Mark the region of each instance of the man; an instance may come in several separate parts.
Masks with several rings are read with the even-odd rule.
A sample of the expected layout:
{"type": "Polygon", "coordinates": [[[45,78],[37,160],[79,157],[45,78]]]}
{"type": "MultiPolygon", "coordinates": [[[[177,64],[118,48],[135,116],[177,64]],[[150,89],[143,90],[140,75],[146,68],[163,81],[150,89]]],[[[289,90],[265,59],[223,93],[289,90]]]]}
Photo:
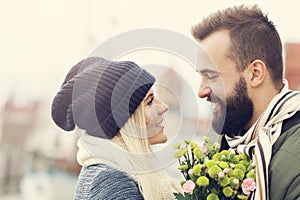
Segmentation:
{"type": "Polygon", "coordinates": [[[199,88],[198,96],[214,104],[212,124],[213,129],[221,136],[221,149],[236,148],[238,152],[245,152],[256,161],[257,187],[252,199],[300,199],[300,97],[299,93],[288,89],[288,83],[283,78],[282,44],[275,26],[257,6],[239,6],[214,13],[192,28],[192,33],[214,65],[204,64],[200,56],[198,69],[202,77],[202,81],[199,88]]]}

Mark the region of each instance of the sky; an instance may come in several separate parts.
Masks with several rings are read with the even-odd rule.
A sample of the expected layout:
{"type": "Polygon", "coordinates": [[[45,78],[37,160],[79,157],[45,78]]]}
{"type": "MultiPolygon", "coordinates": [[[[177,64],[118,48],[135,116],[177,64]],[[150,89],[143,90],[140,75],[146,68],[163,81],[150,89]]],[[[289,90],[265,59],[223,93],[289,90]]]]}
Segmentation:
{"type": "MultiPolygon", "coordinates": [[[[262,0],[258,1],[220,0],[199,0],[183,1],[165,0],[161,1],[157,0],[146,1],[142,0],[53,0],[49,1],[43,0],[13,0],[7,1],[1,0],[0,13],[0,51],[1,57],[0,102],[1,106],[7,97],[13,95],[21,103],[40,98],[50,101],[58,89],[69,69],[79,61],[88,56],[95,48],[116,35],[137,29],[146,28],[167,29],[183,35],[193,41],[190,31],[192,26],[198,22],[204,17],[215,11],[231,6],[243,4],[258,4],[275,24],[284,43],[291,42],[300,42],[300,29],[298,21],[300,14],[296,1],[287,0],[281,1],[262,0]]],[[[174,65],[183,61],[171,55],[162,56],[149,53],[135,58],[142,64],[152,63],[174,65]]],[[[193,77],[191,81],[192,88],[196,90],[198,79],[193,77]]],[[[189,74],[190,68],[180,68],[182,75],[189,74]]]]}

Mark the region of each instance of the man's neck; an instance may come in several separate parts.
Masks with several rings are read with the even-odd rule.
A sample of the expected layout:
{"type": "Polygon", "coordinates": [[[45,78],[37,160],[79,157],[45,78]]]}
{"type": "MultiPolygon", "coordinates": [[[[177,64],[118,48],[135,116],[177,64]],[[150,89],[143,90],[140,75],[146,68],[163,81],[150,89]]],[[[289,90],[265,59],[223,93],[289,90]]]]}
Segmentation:
{"type": "Polygon", "coordinates": [[[275,96],[280,93],[281,90],[279,91],[274,88],[269,88],[269,90],[262,90],[257,92],[255,97],[253,97],[253,102],[254,108],[253,115],[251,119],[244,129],[247,130],[248,130],[252,127],[261,115],[267,108],[270,103],[275,96]]]}

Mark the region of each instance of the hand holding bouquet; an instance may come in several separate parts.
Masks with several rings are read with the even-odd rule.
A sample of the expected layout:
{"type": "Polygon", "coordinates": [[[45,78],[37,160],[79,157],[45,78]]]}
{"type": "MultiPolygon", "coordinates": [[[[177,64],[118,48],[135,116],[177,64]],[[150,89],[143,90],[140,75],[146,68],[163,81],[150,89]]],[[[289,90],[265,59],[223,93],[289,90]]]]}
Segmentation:
{"type": "Polygon", "coordinates": [[[188,199],[192,200],[203,199],[211,200],[246,199],[250,196],[251,192],[255,190],[256,186],[255,180],[256,176],[254,167],[256,166],[254,164],[244,153],[238,154],[232,149],[220,151],[220,145],[216,143],[212,145],[211,139],[205,136],[203,145],[199,145],[196,143],[185,139],[183,147],[180,143],[174,144],[174,149],[178,149],[173,156],[179,160],[179,168],[185,179],[181,183],[184,194],[174,193],[176,199],[188,199]]]}

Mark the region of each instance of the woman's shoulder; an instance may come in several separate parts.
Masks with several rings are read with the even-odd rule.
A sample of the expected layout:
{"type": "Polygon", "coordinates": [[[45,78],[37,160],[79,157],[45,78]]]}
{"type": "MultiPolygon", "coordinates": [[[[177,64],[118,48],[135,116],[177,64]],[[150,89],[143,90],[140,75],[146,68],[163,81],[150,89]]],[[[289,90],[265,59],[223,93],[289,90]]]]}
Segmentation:
{"type": "Polygon", "coordinates": [[[141,195],[137,184],[135,180],[126,173],[124,172],[104,164],[100,164],[96,165],[93,165],[82,168],[82,175],[88,178],[91,178],[91,183],[89,189],[89,199],[143,199],[141,195]]]}
{"type": "Polygon", "coordinates": [[[95,165],[91,165],[84,168],[87,168],[83,170],[94,173],[94,181],[101,180],[105,180],[105,182],[118,182],[121,180],[131,181],[135,182],[133,178],[129,176],[126,172],[121,171],[108,165],[102,164],[99,164],[95,165]]]}

